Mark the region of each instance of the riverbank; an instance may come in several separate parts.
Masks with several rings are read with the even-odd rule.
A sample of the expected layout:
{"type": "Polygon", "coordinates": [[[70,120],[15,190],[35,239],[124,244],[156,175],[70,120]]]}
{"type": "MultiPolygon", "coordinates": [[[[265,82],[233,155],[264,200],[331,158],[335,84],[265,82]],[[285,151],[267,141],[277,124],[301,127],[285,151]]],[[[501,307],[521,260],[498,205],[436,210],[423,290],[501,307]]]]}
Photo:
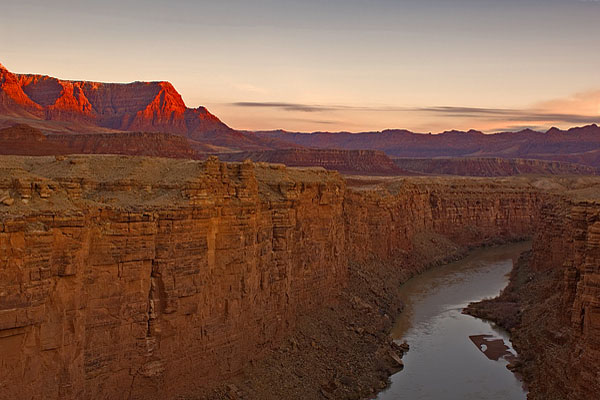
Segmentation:
{"type": "Polygon", "coordinates": [[[411,253],[401,252],[389,261],[374,259],[350,265],[349,284],[335,304],[319,312],[302,316],[293,334],[289,336],[279,348],[272,351],[266,358],[247,367],[242,374],[221,387],[194,399],[348,399],[360,399],[371,398],[390,385],[390,376],[402,368],[401,358],[403,349],[396,345],[390,336],[395,320],[402,311],[403,306],[397,289],[410,278],[431,268],[459,260],[469,253],[469,248],[458,246],[442,236],[422,236],[411,253]]]}
{"type": "MultiPolygon", "coordinates": [[[[528,251],[522,254],[511,272],[508,285],[498,297],[470,304],[463,312],[472,316],[493,322],[502,328],[510,332],[512,343],[519,356],[506,366],[523,380],[525,387],[529,390],[531,399],[563,399],[570,398],[570,388],[564,387],[561,392],[553,391],[550,396],[544,387],[540,385],[540,375],[544,374],[547,366],[540,362],[538,353],[536,349],[541,340],[540,333],[549,330],[551,326],[556,325],[561,308],[561,292],[556,290],[557,283],[562,279],[563,271],[557,270],[537,271],[531,268],[532,251],[528,251]]],[[[557,347],[553,344],[547,343],[559,351],[565,351],[565,348],[557,347]]],[[[568,339],[563,337],[563,342],[568,339]]]]}

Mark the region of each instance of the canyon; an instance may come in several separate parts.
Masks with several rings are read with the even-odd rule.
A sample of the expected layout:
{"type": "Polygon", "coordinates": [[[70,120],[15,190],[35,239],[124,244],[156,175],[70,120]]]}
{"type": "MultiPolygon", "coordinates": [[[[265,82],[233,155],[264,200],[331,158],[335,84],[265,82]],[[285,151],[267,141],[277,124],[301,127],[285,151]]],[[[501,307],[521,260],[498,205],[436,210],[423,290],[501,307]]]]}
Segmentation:
{"type": "Polygon", "coordinates": [[[348,191],[340,174],[319,169],[302,170],[250,163],[221,163],[213,158],[205,162],[108,156],[2,158],[0,247],[2,256],[0,347],[3,353],[0,398],[10,398],[18,392],[32,398],[92,398],[99,395],[115,398],[162,398],[193,392],[194,388],[233,375],[288,333],[302,311],[319,308],[334,300],[347,280],[349,262],[363,261],[370,255],[385,258],[400,250],[410,251],[416,236],[430,232],[452,237],[457,246],[529,235],[540,198],[532,189],[509,183],[467,183],[456,189],[443,182],[400,181],[391,186],[388,193],[348,191]],[[487,195],[505,193],[504,198],[487,195]]]}
{"type": "Polygon", "coordinates": [[[477,131],[421,134],[401,130],[355,133],[242,132],[232,129],[203,107],[190,109],[168,81],[119,84],[63,80],[41,75],[11,73],[0,64],[0,355],[0,399],[76,399],[367,398],[386,386],[390,374],[401,368],[403,351],[388,335],[394,318],[403,308],[396,294],[398,286],[426,269],[460,258],[470,248],[533,238],[533,248],[513,270],[511,283],[499,298],[469,306],[467,312],[495,321],[509,330],[521,358],[510,367],[522,374],[532,399],[589,399],[600,391],[600,271],[600,178],[594,177],[600,164],[600,127],[593,125],[567,130],[505,132],[487,135],[477,131]]]}
{"type": "MultiPolygon", "coordinates": [[[[13,398],[17,393],[28,398],[170,398],[190,396],[241,375],[249,365],[259,365],[293,333],[305,316],[342,305],[389,322],[392,309],[380,301],[391,288],[345,297],[348,288],[366,286],[365,275],[386,271],[402,282],[427,267],[459,256],[468,247],[529,237],[537,232],[538,223],[548,227],[534,240],[534,252],[542,258],[534,265],[566,273],[569,290],[563,299],[573,309],[559,308],[576,318],[565,329],[580,329],[575,354],[586,354],[586,370],[593,375],[598,367],[594,351],[594,308],[596,304],[592,266],[578,253],[595,242],[583,234],[594,215],[592,203],[563,220],[561,194],[566,189],[580,197],[595,190],[596,178],[535,178],[461,178],[415,177],[391,178],[375,185],[367,178],[346,182],[340,174],[319,168],[294,168],[262,163],[223,163],[214,158],[202,161],[139,157],[81,156],[25,157],[3,156],[0,166],[0,346],[3,355],[0,382],[0,398],[13,398]],[[564,241],[562,221],[573,221],[574,241],[564,241]]],[[[384,331],[373,335],[376,354],[393,351],[384,331]]],[[[312,388],[316,397],[323,396],[321,383],[312,388]]]]}
{"type": "Polygon", "coordinates": [[[598,317],[600,310],[600,303],[598,259],[598,231],[600,206],[597,187],[578,188],[569,191],[569,195],[561,195],[542,207],[537,233],[531,252],[524,255],[512,273],[510,284],[498,298],[471,304],[467,310],[470,314],[491,320],[511,331],[512,340],[520,355],[520,360],[512,367],[523,375],[529,387],[530,399],[587,399],[595,398],[600,389],[599,379],[600,369],[598,346],[600,338],[598,317]]]}

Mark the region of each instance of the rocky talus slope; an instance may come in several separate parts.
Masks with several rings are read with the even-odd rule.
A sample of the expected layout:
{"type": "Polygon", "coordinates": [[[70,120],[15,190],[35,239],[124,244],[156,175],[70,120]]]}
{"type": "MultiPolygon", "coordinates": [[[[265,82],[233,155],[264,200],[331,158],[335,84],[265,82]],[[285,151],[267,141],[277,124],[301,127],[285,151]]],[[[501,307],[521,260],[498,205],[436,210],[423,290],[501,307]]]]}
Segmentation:
{"type": "MultiPolygon", "coordinates": [[[[0,346],[1,354],[0,398],[78,399],[107,398],[172,398],[201,391],[235,375],[279,345],[283,337],[293,331],[299,316],[335,304],[349,281],[349,266],[372,259],[387,259],[449,242],[440,256],[451,255],[458,247],[530,235],[542,200],[537,189],[520,181],[444,180],[409,178],[391,181],[385,188],[369,190],[347,188],[340,174],[319,169],[296,169],[264,164],[138,158],[109,156],[69,156],[65,157],[2,157],[0,180],[0,346]]],[[[425,258],[412,264],[396,265],[398,274],[409,274],[424,266],[425,258]]]]}

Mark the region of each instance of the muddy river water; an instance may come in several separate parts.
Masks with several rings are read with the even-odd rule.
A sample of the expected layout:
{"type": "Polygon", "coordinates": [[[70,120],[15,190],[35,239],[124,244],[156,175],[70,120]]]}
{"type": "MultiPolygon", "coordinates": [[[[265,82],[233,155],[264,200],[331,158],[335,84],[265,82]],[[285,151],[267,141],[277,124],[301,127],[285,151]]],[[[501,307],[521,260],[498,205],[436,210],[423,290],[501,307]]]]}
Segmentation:
{"type": "Polygon", "coordinates": [[[504,357],[501,353],[514,353],[507,333],[490,323],[461,313],[462,309],[470,302],[486,298],[495,297],[508,282],[508,274],[520,253],[530,247],[529,241],[501,246],[476,250],[463,260],[432,269],[408,281],[399,289],[406,308],[396,322],[392,335],[396,340],[409,342],[410,351],[403,356],[404,369],[391,377],[391,386],[376,398],[382,400],[400,399],[421,400],[431,399],[452,400],[499,400],[526,399],[526,394],[521,383],[506,367],[510,355],[504,357]]]}

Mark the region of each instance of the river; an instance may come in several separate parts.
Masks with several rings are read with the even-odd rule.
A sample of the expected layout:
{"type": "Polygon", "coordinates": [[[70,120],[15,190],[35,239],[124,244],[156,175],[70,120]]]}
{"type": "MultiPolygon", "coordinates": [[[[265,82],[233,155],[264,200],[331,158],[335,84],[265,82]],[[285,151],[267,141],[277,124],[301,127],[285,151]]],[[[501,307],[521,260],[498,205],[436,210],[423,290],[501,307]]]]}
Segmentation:
{"type": "Polygon", "coordinates": [[[508,282],[508,274],[520,253],[530,248],[530,241],[513,244],[475,250],[462,260],[432,269],[410,280],[400,287],[400,292],[405,308],[396,322],[392,335],[399,342],[406,341],[410,346],[410,351],[403,356],[404,369],[391,377],[391,386],[376,398],[380,400],[404,399],[413,400],[501,400],[526,399],[526,394],[521,383],[506,367],[508,361],[494,352],[498,347],[503,350],[502,340],[507,347],[506,351],[514,354],[508,333],[488,322],[460,313],[468,303],[485,298],[495,297],[508,282]]]}

